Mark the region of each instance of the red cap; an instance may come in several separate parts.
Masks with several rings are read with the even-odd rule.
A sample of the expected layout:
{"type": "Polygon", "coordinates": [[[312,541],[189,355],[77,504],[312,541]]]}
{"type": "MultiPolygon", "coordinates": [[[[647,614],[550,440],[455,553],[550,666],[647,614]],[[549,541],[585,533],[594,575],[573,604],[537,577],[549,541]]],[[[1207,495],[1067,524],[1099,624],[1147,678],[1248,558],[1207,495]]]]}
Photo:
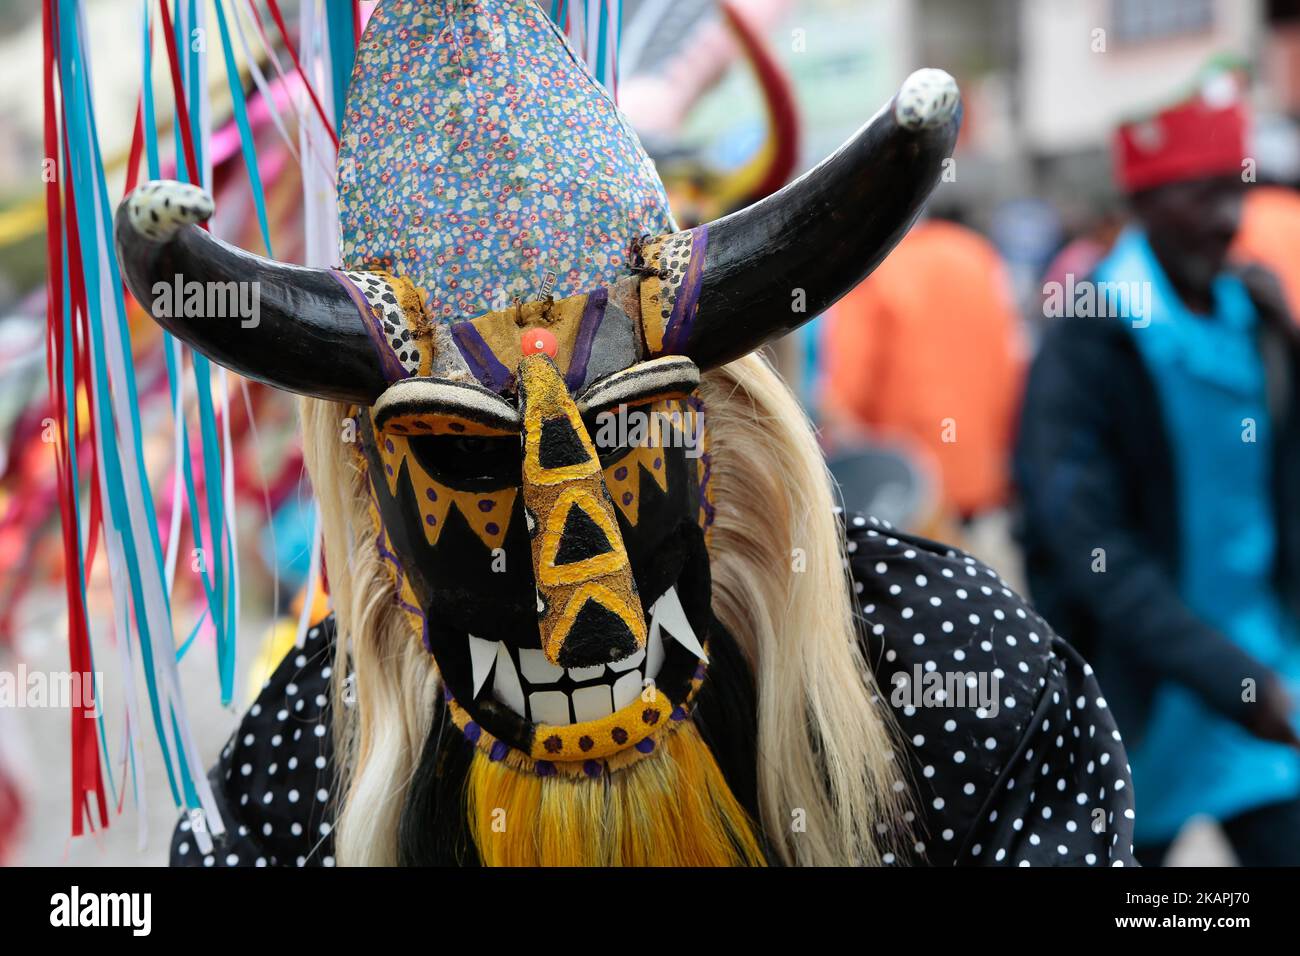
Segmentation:
{"type": "Polygon", "coordinates": [[[1237,79],[1232,73],[1218,73],[1209,78],[1193,97],[1146,119],[1123,124],[1115,131],[1114,144],[1117,177],[1124,190],[1129,193],[1178,181],[1241,173],[1246,150],[1246,113],[1237,79]]]}

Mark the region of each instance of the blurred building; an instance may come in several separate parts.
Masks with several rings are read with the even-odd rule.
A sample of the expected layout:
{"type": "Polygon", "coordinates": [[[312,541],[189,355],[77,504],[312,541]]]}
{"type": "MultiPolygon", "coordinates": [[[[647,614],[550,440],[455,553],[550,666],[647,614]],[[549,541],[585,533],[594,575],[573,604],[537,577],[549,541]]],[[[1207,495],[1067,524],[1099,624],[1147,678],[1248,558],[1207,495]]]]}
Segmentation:
{"type": "Polygon", "coordinates": [[[1258,0],[1040,0],[1021,4],[1022,67],[1019,79],[1020,129],[1025,150],[1034,160],[1033,181],[1041,194],[1067,205],[1073,195],[1092,200],[1108,194],[1110,178],[1109,139],[1116,122],[1135,113],[1158,107],[1181,96],[1208,59],[1227,53],[1257,62],[1264,31],[1264,5],[1258,0]]]}
{"type": "Polygon", "coordinates": [[[1300,111],[1300,0],[914,0],[913,11],[914,62],[942,66],[955,74],[963,88],[967,114],[953,181],[942,186],[936,201],[961,210],[964,219],[989,234],[1007,257],[1025,306],[1033,306],[1035,288],[1052,252],[1069,239],[1093,228],[1121,206],[1112,179],[1109,135],[1119,120],[1178,99],[1209,60],[1226,55],[1249,63],[1255,79],[1252,89],[1259,177],[1293,184],[1300,175],[1300,152],[1294,122],[1300,111]]]}

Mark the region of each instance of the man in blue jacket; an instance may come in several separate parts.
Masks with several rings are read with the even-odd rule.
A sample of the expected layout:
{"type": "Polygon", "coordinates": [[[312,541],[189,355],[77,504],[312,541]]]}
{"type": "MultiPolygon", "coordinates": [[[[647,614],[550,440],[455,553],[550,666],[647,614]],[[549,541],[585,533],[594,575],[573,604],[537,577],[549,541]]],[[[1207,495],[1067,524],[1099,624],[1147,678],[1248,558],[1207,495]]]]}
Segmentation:
{"type": "Polygon", "coordinates": [[[1136,798],[1137,858],[1157,865],[1188,818],[1203,814],[1218,819],[1244,865],[1300,865],[1300,748],[1293,698],[1300,683],[1300,343],[1275,281],[1267,273],[1230,271],[1227,252],[1238,227],[1246,185],[1245,116],[1235,76],[1210,74],[1188,100],[1117,131],[1117,166],[1135,219],[1090,279],[1072,286],[1030,372],[1016,453],[1016,477],[1023,499],[1023,535],[1031,592],[1044,615],[1094,663],[1130,752],[1136,798]]]}

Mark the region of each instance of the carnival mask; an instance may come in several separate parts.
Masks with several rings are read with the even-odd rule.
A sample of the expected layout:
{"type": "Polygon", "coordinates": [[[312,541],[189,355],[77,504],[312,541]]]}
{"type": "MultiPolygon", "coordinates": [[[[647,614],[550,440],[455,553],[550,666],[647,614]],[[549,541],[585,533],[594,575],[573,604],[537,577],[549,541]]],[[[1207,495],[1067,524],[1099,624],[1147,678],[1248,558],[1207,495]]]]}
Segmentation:
{"type": "Polygon", "coordinates": [[[338,158],[342,270],[292,267],[231,248],[195,225],[213,211],[205,193],[177,183],[147,183],[124,200],[115,222],[119,255],[131,293],[168,329],[226,367],[274,386],[351,406],[361,440],[352,448],[370,478],[375,545],[388,566],[413,636],[434,654],[456,725],[489,757],[543,774],[599,775],[654,751],[659,735],[686,718],[706,669],[711,621],[707,544],[712,508],[706,408],[695,395],[700,375],[804,323],[847,292],[879,263],[916,217],[954,143],[960,112],[955,83],[939,70],[913,73],[895,99],[833,156],[776,195],[714,223],[677,233],[653,168],[617,109],[530,0],[458,0],[440,5],[393,0],[378,6],[359,49],[338,158]],[[158,290],[178,277],[198,283],[258,283],[257,322],[154,311],[158,290]]]}

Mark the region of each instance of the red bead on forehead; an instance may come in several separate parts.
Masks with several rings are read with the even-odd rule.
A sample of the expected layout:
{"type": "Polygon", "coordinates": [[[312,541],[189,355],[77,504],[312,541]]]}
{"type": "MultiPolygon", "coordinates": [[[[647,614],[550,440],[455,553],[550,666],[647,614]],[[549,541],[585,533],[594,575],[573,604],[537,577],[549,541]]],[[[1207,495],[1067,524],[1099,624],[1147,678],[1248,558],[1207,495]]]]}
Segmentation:
{"type": "Polygon", "coordinates": [[[526,329],[521,335],[521,351],[524,356],[543,353],[553,358],[557,355],[558,343],[554,334],[548,330],[543,328],[526,329]]]}

